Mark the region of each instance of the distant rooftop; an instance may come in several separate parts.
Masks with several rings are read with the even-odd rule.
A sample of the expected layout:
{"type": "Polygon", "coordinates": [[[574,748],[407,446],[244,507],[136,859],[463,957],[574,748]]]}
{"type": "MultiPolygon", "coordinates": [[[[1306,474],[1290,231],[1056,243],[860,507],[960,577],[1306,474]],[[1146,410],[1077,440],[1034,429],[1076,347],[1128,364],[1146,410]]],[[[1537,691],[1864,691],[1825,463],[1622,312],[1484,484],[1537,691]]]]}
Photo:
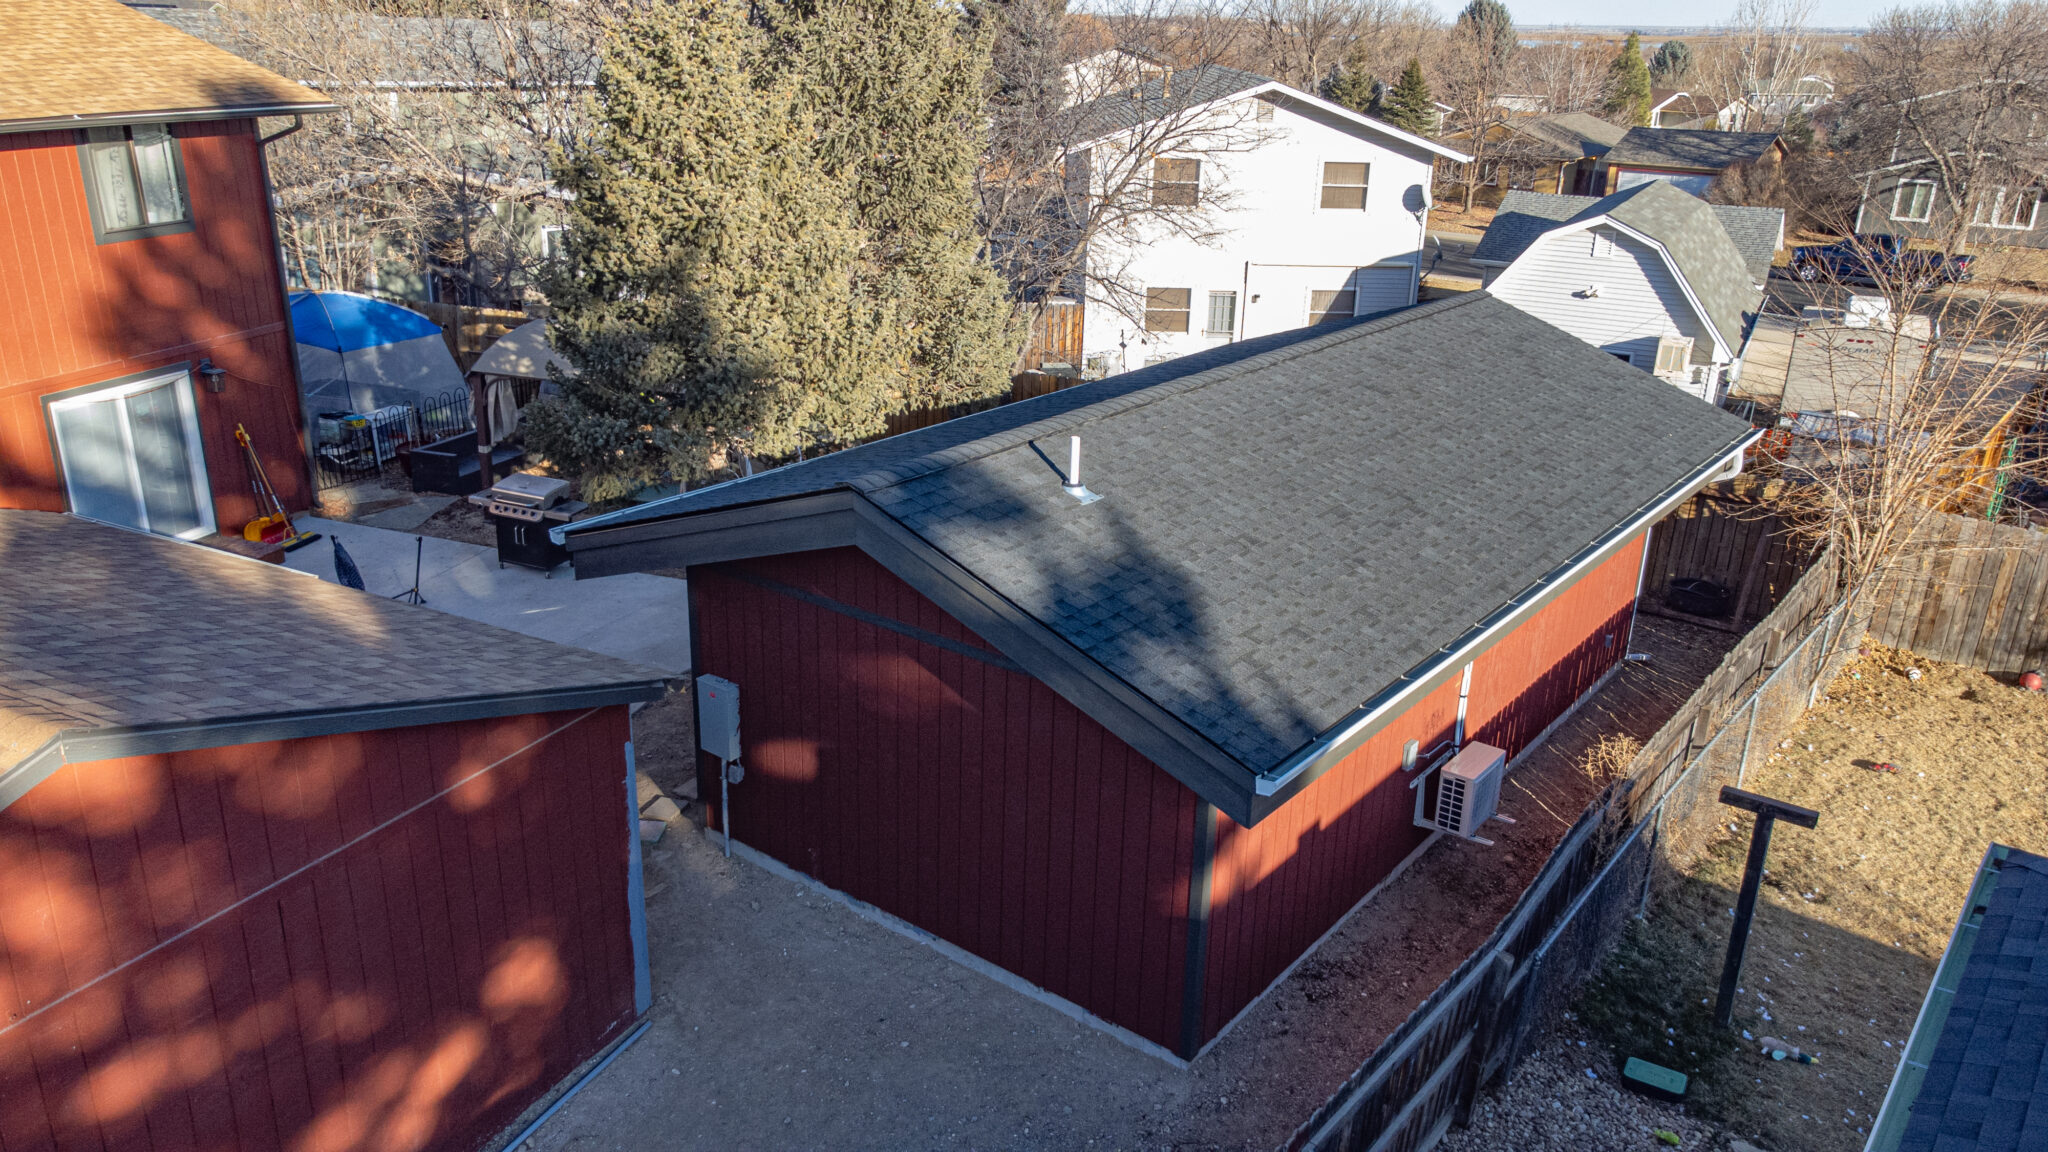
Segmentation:
{"type": "Polygon", "coordinates": [[[1771,150],[1780,137],[1776,132],[1745,133],[1725,132],[1703,129],[1669,129],[1637,127],[1629,130],[1606,156],[1610,165],[1663,167],[1717,172],[1734,165],[1759,159],[1771,150]]]}

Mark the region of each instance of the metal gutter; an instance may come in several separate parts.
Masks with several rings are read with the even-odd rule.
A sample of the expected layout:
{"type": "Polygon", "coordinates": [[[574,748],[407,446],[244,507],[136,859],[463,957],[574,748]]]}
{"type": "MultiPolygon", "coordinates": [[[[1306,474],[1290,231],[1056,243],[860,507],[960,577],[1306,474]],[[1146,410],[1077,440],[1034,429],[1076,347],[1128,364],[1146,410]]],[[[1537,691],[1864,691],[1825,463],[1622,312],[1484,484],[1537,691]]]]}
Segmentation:
{"type": "Polygon", "coordinates": [[[64,765],[134,756],[156,755],[218,747],[595,707],[658,700],[667,693],[668,681],[664,678],[587,687],[229,718],[133,727],[84,728],[61,731],[28,757],[0,771],[0,810],[4,810],[64,765]]]}
{"type": "Polygon", "coordinates": [[[144,123],[164,123],[238,119],[268,116],[294,116],[314,112],[337,111],[340,105],[332,102],[266,105],[244,108],[214,108],[112,112],[82,115],[76,114],[0,122],[0,134],[144,123]]]}
{"type": "Polygon", "coordinates": [[[1476,655],[1478,650],[1511,625],[1548,592],[1574,579],[1620,542],[1729,469],[1731,462],[1739,467],[1743,451],[1762,437],[1762,430],[1751,429],[1725,451],[1639,508],[1635,513],[1468,629],[1466,633],[1361,705],[1350,716],[1254,780],[1255,796],[1273,797],[1305,775],[1309,780],[1331,767],[1436,680],[1476,655]]]}

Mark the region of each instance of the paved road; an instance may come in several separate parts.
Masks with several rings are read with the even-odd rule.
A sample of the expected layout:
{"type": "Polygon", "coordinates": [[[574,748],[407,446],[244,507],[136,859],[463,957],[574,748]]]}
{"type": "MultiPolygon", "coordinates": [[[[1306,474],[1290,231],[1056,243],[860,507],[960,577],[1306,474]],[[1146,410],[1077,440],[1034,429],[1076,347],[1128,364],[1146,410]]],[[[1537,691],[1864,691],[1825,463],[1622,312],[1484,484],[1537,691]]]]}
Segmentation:
{"type": "Polygon", "coordinates": [[[1430,231],[1423,255],[1422,273],[1484,280],[1485,269],[1471,262],[1471,255],[1480,240],[1477,236],[1461,233],[1430,231]]]}

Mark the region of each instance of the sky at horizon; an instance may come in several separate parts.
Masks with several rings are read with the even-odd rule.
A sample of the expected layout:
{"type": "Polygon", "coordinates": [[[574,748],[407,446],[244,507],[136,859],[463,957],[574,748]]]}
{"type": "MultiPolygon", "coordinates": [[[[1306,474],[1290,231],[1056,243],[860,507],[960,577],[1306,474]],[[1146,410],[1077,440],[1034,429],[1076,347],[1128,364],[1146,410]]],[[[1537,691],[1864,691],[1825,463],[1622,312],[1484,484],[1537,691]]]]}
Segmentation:
{"type": "MultiPolygon", "coordinates": [[[[1709,5],[1672,0],[1506,0],[1517,25],[1582,25],[1592,27],[1648,28],[1710,27],[1723,21],[1734,10],[1733,0],[1717,0],[1709,5]]],[[[1823,28],[1856,28],[1866,26],[1872,16],[1900,5],[1898,0],[1819,0],[1811,25],[1823,28]]],[[[1462,0],[1434,0],[1447,17],[1454,16],[1464,5],[1462,0]]]]}

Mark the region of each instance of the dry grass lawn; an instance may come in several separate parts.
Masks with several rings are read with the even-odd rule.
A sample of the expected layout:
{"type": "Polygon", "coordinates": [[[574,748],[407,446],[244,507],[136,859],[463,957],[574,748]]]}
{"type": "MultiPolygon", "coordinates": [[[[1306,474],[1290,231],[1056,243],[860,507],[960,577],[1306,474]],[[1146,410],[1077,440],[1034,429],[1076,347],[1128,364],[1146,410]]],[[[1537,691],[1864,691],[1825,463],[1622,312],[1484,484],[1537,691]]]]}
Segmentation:
{"type": "Polygon", "coordinates": [[[1637,1055],[1695,1074],[1695,1098],[1706,1111],[1773,1149],[1860,1150],[1981,855],[1990,841],[2048,852],[2048,696],[2025,692],[1976,671],[1875,647],[1844,672],[1788,738],[1752,765],[1745,787],[1821,812],[1816,830],[1778,825],[1737,1004],[1736,1025],[1756,1037],[1775,1035],[1820,1055],[1817,1064],[1775,1063],[1713,1031],[1709,1016],[1751,824],[1726,808],[1728,833],[1688,876],[1668,878],[1660,887],[1650,920],[1638,924],[1585,998],[1584,1016],[1622,1056],[1637,1055]]]}

